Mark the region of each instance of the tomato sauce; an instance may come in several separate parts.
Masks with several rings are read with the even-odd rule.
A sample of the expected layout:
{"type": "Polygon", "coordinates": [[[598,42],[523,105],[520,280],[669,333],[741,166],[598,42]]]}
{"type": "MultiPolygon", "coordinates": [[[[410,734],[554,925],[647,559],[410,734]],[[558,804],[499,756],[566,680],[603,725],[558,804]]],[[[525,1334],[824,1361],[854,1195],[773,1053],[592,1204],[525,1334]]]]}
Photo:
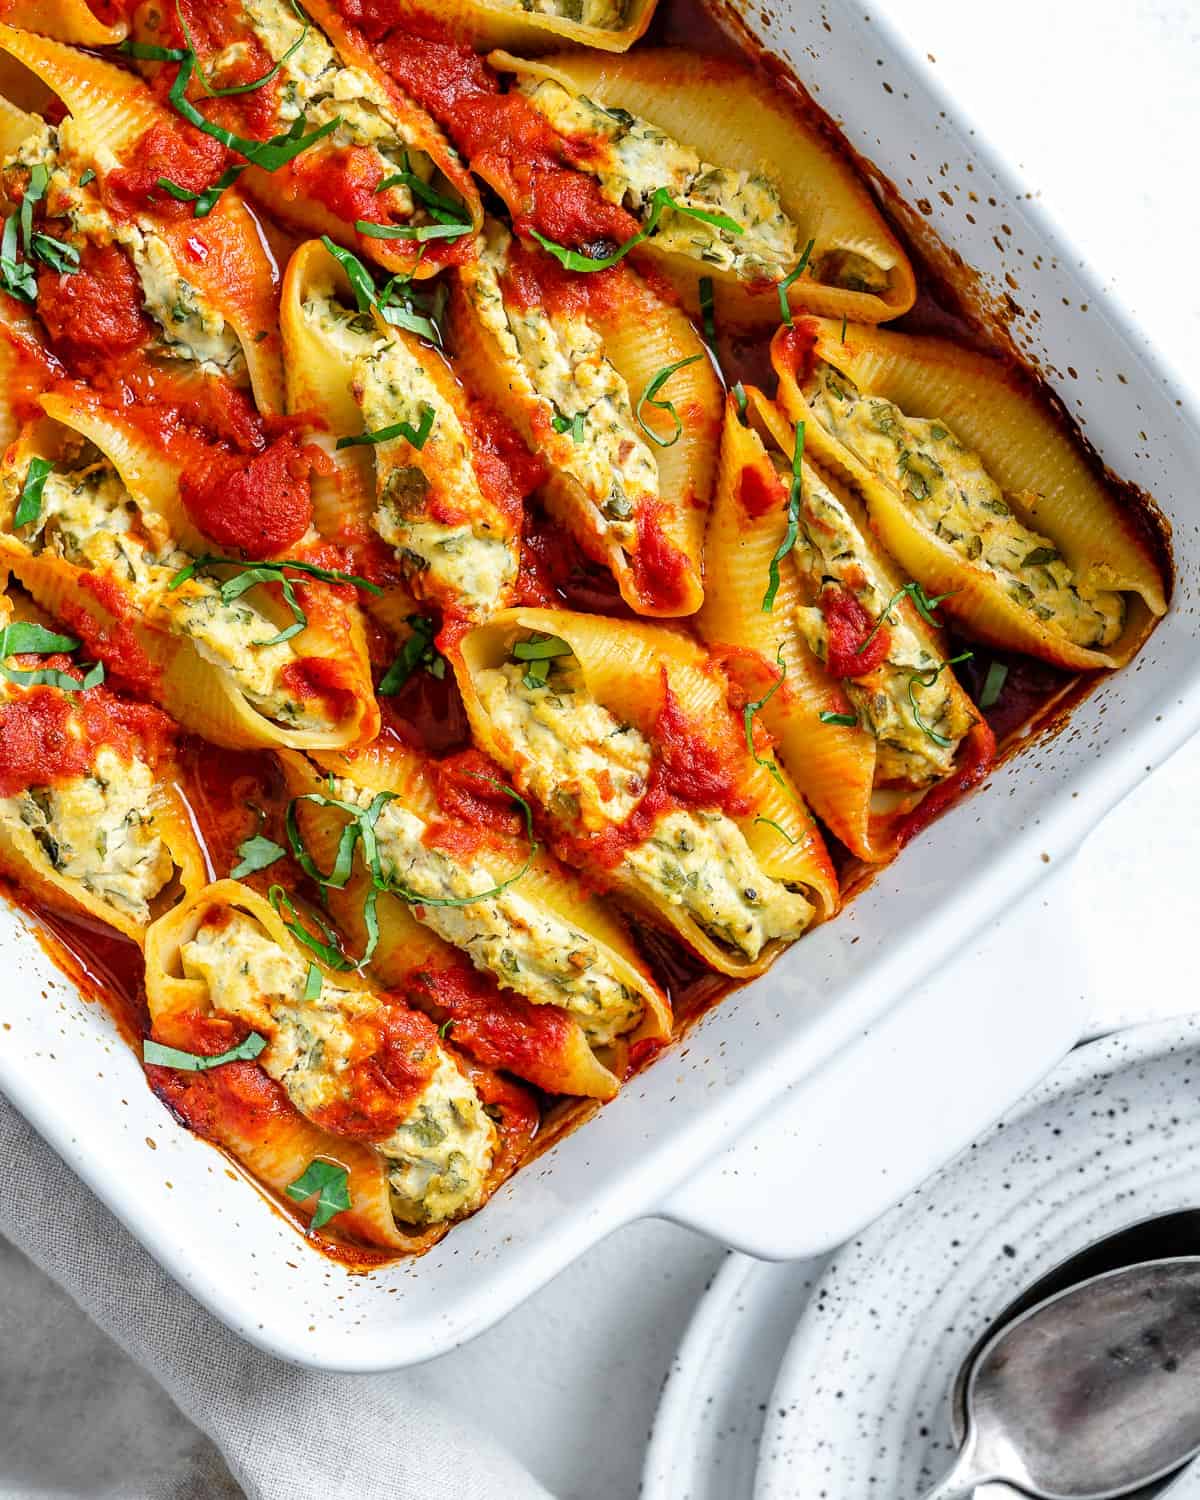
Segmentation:
{"type": "MultiPolygon", "coordinates": [[[[100,748],[109,747],[125,762],[137,755],[153,765],[175,730],[167,716],[149,705],[124,702],[101,687],[73,694],[52,686],[35,686],[0,706],[0,797],[9,797],[34,786],[58,785],[88,773],[100,748]]],[[[24,669],[55,669],[77,675],[78,670],[66,655],[43,657],[17,657],[17,665],[24,669]]]]}
{"type": "Polygon", "coordinates": [[[53,351],[69,368],[83,372],[146,347],[153,335],[154,327],[142,308],[142,290],[135,268],[126,253],[116,244],[100,245],[90,241],[82,248],[80,268],[71,274],[58,273],[45,263],[39,267],[37,310],[53,351]]]}
{"type": "Polygon", "coordinates": [[[183,476],[181,496],[192,520],[206,536],[223,548],[235,549],[255,558],[269,558],[282,554],[306,533],[312,518],[310,478],[313,454],[320,451],[301,444],[295,432],[285,432],[254,456],[236,456],[214,450],[199,470],[188,469],[183,476]]]}
{"type": "Polygon", "coordinates": [[[156,215],[176,218],[193,217],[194,203],[177,199],[159,185],[164,178],[183,190],[198,195],[219,178],[229,155],[223,144],[180,119],[169,125],[153,124],[136,142],[123,164],[98,178],[102,199],[114,218],[128,218],[148,209],[156,215]]]}
{"type": "Polygon", "coordinates": [[[853,593],[840,585],[829,583],[822,589],[818,603],[825,621],[827,636],[827,670],[831,678],[863,677],[878,669],[888,657],[891,644],[890,632],[886,624],[878,624],[853,593]]]}
{"type": "Polygon", "coordinates": [[[445,1037],[487,1067],[511,1068],[538,1081],[538,1073],[548,1078],[571,1033],[573,1025],[558,1007],[532,1004],[511,992],[498,990],[495,983],[464,963],[421,968],[410,973],[398,988],[445,1027],[445,1037]]]}

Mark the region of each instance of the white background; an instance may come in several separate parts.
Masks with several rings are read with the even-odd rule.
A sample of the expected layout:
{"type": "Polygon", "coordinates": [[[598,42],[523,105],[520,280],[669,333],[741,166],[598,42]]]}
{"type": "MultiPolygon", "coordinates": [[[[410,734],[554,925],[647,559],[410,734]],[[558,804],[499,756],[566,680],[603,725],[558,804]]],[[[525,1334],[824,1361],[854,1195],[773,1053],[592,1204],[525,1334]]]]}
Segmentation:
{"type": "MultiPolygon", "coordinates": [[[[940,81],[1051,209],[1103,279],[1154,334],[1171,364],[1199,386],[1200,228],[1200,0],[1004,0],[890,0],[885,8],[921,55],[932,54],[940,81]]],[[[692,1234],[661,1224],[645,1224],[615,1235],[470,1348],[437,1360],[421,1373],[430,1390],[493,1432],[562,1500],[633,1500],[659,1390],[690,1312],[723,1252],[692,1234]]],[[[1073,895],[1078,924],[1074,942],[1089,972],[1096,1012],[1116,1020],[1135,1000],[1142,1015],[1192,1008],[1191,951],[1197,904],[1191,853],[1200,814],[1200,743],[1153,776],[1093,837],[1079,863],[1073,895]]],[[[109,1367],[114,1386],[136,1387],[138,1376],[109,1367]]]]}

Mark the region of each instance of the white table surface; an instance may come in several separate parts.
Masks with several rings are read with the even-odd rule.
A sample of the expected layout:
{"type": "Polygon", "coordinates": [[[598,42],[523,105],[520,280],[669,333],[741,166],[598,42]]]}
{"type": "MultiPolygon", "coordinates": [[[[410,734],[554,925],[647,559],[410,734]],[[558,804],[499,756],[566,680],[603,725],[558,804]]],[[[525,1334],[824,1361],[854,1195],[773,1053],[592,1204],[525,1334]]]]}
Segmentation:
{"type": "MultiPolygon", "coordinates": [[[[901,22],[919,53],[932,53],[942,81],[1047,203],[1105,281],[1158,336],[1169,361],[1200,386],[1200,314],[1192,264],[1200,238],[1200,205],[1194,191],[1200,135],[1200,2],[1190,0],[1008,0],[1002,9],[958,0],[888,0],[879,6],[901,22]]],[[[719,1247],[666,1223],[644,1223],[616,1235],[474,1344],[424,1367],[429,1387],[492,1431],[562,1500],[633,1500],[660,1387],[696,1300],[723,1257],[719,1247]]],[[[1074,900],[1099,1015],[1124,1018],[1133,994],[1147,1018],[1195,1006],[1179,989],[1179,974],[1189,973],[1195,911],[1193,852],[1200,818],[1200,741],[1147,781],[1090,840],[1078,864],[1074,900]]],[[[104,1372],[126,1390],[140,1379],[115,1351],[104,1372]]],[[[72,1312],[64,1308],[56,1339],[65,1336],[72,1312]]]]}

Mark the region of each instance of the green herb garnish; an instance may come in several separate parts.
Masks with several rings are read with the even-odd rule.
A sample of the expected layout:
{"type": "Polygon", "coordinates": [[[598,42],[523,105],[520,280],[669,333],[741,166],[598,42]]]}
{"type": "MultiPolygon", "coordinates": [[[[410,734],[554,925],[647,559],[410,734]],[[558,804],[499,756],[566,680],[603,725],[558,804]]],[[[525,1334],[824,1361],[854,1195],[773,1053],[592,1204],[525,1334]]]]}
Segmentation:
{"type": "Polygon", "coordinates": [[[65,672],[49,668],[26,670],[8,667],[5,663],[8,658],[20,655],[49,655],[72,652],[81,644],[75,637],[59,634],[33,622],[15,621],[0,629],[0,676],[18,686],[51,686],[67,692],[85,691],[104,682],[105,670],[102,663],[94,663],[81,679],[65,672]]]}
{"type": "Polygon", "coordinates": [[[986,709],[995,706],[1001,696],[1010,668],[1003,662],[993,661],[989,665],[979,700],[980,707],[986,709]]]}
{"type": "Polygon", "coordinates": [[[527,664],[522,681],[527,689],[536,690],[546,686],[551,662],[555,659],[573,654],[571,646],[559,637],[537,634],[527,640],[515,643],[513,650],[513,660],[527,664]]]}
{"type": "Polygon", "coordinates": [[[744,732],[747,752],[757,764],[767,770],[782,790],[787,790],[781,771],[773,754],[770,758],[759,756],[754,746],[753,731],[754,718],[779,689],[787,675],[787,668],[782,656],[782,643],[777,647],[776,660],[781,672],[760,700],[745,704],[743,711],[744,732]]]}
{"type": "Polygon", "coordinates": [[[339,971],[349,971],[356,966],[342,954],[335,930],[316,911],[308,914],[320,931],[324,940],[319,939],[301,923],[295,904],[284,888],[278,884],[268,887],[268,900],[294,939],[318,957],[326,967],[339,971]]]}
{"type": "Polygon", "coordinates": [[[320,140],[329,135],[341,125],[343,118],[339,115],[305,135],[306,118],[301,114],[288,130],[265,141],[258,141],[243,137],[207,119],[186,97],[186,91],[196,66],[196,53],[189,51],[182,54],[179,69],[168,95],[168,102],[183,119],[263,170],[269,172],[277,171],[320,140]]]}
{"type": "Polygon", "coordinates": [[[424,615],[414,614],[407,617],[407,622],[414,632],[403,644],[398,654],[379,683],[377,692],[381,696],[393,696],[401,690],[416,669],[420,667],[437,680],[445,679],[446,662],[434,645],[436,627],[433,620],[424,615]]]}
{"type": "Polygon", "coordinates": [[[237,1046],[217,1056],[206,1056],[170,1047],[149,1039],[143,1041],[143,1059],[145,1063],[181,1071],[198,1072],[212,1069],[232,1061],[255,1060],[267,1046],[266,1038],[255,1032],[250,1032],[237,1046]]]}
{"type": "Polygon", "coordinates": [[[407,225],[386,225],[360,219],[355,221],[355,230],[364,237],[385,240],[413,240],[422,242],[438,239],[458,238],[471,232],[470,220],[457,220],[451,223],[443,222],[417,226],[407,225]]]}
{"type": "Polygon", "coordinates": [[[849,713],[842,713],[830,711],[821,711],[818,716],[820,721],[825,724],[853,727],[858,724],[857,714],[849,713]]]}
{"type": "Polygon", "coordinates": [[[676,202],[665,187],[658,187],[650,196],[651,211],[642,228],[607,257],[592,258],[551,241],[536,230],[531,230],[532,237],[567,269],[579,272],[592,272],[610,268],[625,258],[632,249],[652,236],[657,229],[663,212],[668,207],[679,213],[713,225],[729,233],[744,234],[744,227],[725,215],[694,208],[676,202]]]}
{"type": "Polygon", "coordinates": [[[310,30],[310,22],[295,0],[291,0],[292,9],[302,24],[302,33],[278,61],[265,73],[258,78],[249,82],[221,88],[213,88],[198,61],[198,53],[178,0],[174,7],[191,54],[196,61],[196,74],[206,94],[213,98],[233,96],[256,91],[272,81],[282,68],[305,42],[310,30]]]}
{"type": "Polygon", "coordinates": [[[786,840],[789,846],[795,845],[797,840],[788,834],[780,824],[773,820],[760,815],[755,817],[754,822],[763,824],[769,827],[786,840]]]}
{"type": "Polygon", "coordinates": [[[815,243],[815,239],[810,239],[793,271],[777,284],[777,289],[783,322],[790,327],[794,326],[792,312],[787,294],[791,286],[803,273],[807,267],[815,243]]]}
{"type": "Polygon", "coordinates": [[[310,1002],[319,998],[322,992],[323,984],[323,977],[319,968],[314,962],[309,962],[305,985],[302,997],[304,1001],[310,1002]]]}
{"type": "Polygon", "coordinates": [[[635,407],[635,415],[646,435],[661,448],[675,445],[682,433],[683,425],[671,400],[657,400],[658,394],[673,375],[679,370],[701,359],[702,355],[697,353],[658,370],[640,396],[635,407]],[[668,439],[661,439],[646,422],[642,414],[643,405],[647,403],[668,413],[674,424],[674,434],[668,439]]]}
{"type": "Polygon", "coordinates": [[[13,213],[5,219],[3,232],[0,236],[0,288],[19,300],[32,304],[37,299],[37,287],[36,274],[31,264],[18,260],[18,213],[13,213]]]}
{"type": "Polygon", "coordinates": [[[559,434],[570,432],[573,442],[578,445],[584,442],[586,413],[582,412],[575,412],[571,417],[557,410],[551,422],[552,429],[559,434]]]}
{"type": "Polygon", "coordinates": [[[435,419],[434,408],[421,402],[419,426],[415,428],[409,423],[403,420],[374,431],[339,438],[336,443],[337,450],[360,445],[375,445],[398,438],[405,438],[418,452],[423,448],[432,430],[435,419]]]}
{"type": "Polygon", "coordinates": [[[910,596],[917,611],[925,621],[935,628],[940,629],[942,624],[932,613],[943,601],[957,591],[951,591],[940,596],[930,597],[926,595],[922,585],[914,581],[903,586],[890,597],[867,636],[856,649],[855,655],[863,654],[887,619],[892,609],[900,599],[906,595],[910,596]]]}
{"type": "Polygon", "coordinates": [[[240,880],[246,875],[266,868],[284,856],[286,851],[278,844],[261,834],[256,834],[241,843],[236,850],[240,860],[230,872],[231,878],[240,880]]]}
{"type": "Polygon", "coordinates": [[[287,1186],[284,1190],[290,1199],[301,1204],[316,1196],[316,1202],[310,1221],[312,1229],[320,1229],[338,1214],[352,1208],[352,1201],[348,1190],[349,1172],[345,1167],[315,1157],[301,1176],[287,1186]]]}
{"type": "Polygon", "coordinates": [[[937,732],[922,719],[915,695],[916,687],[932,687],[942,672],[953,665],[971,658],[974,652],[966,651],[934,667],[914,672],[910,675],[908,687],[908,697],[916,724],[935,744],[944,749],[952,747],[953,741],[937,732]]]}
{"type": "Polygon", "coordinates": [[[293,624],[268,640],[252,643],[260,647],[283,643],[300,633],[308,624],[307,616],[297,599],[289,572],[293,572],[325,582],[348,584],[381,595],[382,589],[364,578],[294,560],[282,560],[274,562],[242,562],[217,556],[206,555],[195,559],[177,572],[166,585],[169,592],[201,573],[219,567],[229,567],[238,570],[237,575],[220,584],[219,593],[222,603],[229,604],[258,584],[279,583],[284,600],[293,616],[293,624]]]}
{"type": "Polygon", "coordinates": [[[784,538],[770,562],[768,586],[763,598],[761,608],[762,612],[772,612],[781,580],[780,565],[793,549],[799,534],[799,514],[802,495],[802,464],[806,424],[802,421],[796,424],[791,469],[792,476],[786,508],[787,525],[784,538]]]}
{"type": "Polygon", "coordinates": [[[40,515],[44,488],[47,478],[54,470],[54,462],[40,457],[33,457],[30,462],[15,511],[13,523],[15,528],[21,528],[37,520],[40,515]]]}

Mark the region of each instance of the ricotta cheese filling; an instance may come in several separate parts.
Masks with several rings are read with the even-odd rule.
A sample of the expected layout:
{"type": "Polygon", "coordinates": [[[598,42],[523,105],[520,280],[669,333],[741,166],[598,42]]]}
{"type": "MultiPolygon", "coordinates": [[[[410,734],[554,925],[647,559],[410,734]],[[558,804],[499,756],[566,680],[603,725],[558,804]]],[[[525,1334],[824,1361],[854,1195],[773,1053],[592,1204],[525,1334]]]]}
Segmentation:
{"type": "MultiPolygon", "coordinates": [[[[926,648],[899,612],[892,610],[886,621],[888,656],[878,668],[858,678],[845,678],[842,684],[862,727],[877,740],[876,785],[927,786],[951,771],[958,746],[973,722],[960,697],[953,693],[949,670],[926,648]]],[[[810,598],[828,584],[843,588],[854,596],[872,618],[878,620],[894,593],[879,573],[855,523],[837,496],[807,468],[803,476],[799,538],[791,557],[810,598]]],[[[796,628],[814,655],[823,662],[828,659],[828,626],[818,603],[796,608],[796,628]]]]}
{"type": "MultiPolygon", "coordinates": [[[[330,724],[321,699],[299,700],[284,685],[283,670],[298,659],[290,641],[270,644],[280,627],[250,603],[246,594],[227,603],[220,597],[220,581],[207,574],[195,576],[173,590],[168,583],[193,559],[173,542],[162,518],[138,505],[110,464],[86,446],[75,468],[59,467],[46,476],[39,515],[16,534],[32,553],[57,555],[75,567],[112,576],[124,586],[149,620],[164,621],[172,633],[189,637],[202,658],[226,672],[257,710],[286,728],[323,729],[330,724]]],[[[7,473],[5,501],[14,507],[24,476],[7,473]]]]}
{"type": "MultiPolygon", "coordinates": [[[[78,882],[84,890],[141,926],[151,922],[151,902],[173,877],[174,861],[155,829],[153,772],[138,756],[125,762],[111,747],[100,748],[89,773],[49,786],[35,786],[0,800],[0,822],[11,828],[22,827],[29,837],[20,841],[23,853],[62,877],[78,882]]],[[[0,701],[11,695],[0,692],[0,701]]]]}
{"type": "Polygon", "coordinates": [[[155,230],[150,216],[117,219],[108,212],[94,186],[80,186],[80,164],[95,160],[107,171],[119,163],[102,145],[74,141],[79,129],[69,116],[58,129],[41,122],[4,166],[45,164],[50,174],[45,199],[47,215],[66,219],[71,229],[67,237],[77,250],[87,241],[100,245],[117,244],[129,254],[141,284],[144,310],[158,327],[158,337],[152,352],[197,363],[203,371],[247,384],[248,374],[240,338],[221,313],[182,274],[167,243],[155,230]]]}
{"type": "Polygon", "coordinates": [[[418,432],[427,408],[434,413],[428,439],[419,451],[402,436],[373,444],[378,500],[370,521],[374,530],[407,567],[421,591],[452,598],[459,609],[472,614],[486,614],[504,600],[515,582],[519,563],[518,542],[480,489],[468,438],[454,406],[443,397],[420,357],[401,341],[382,336],[368,315],[355,313],[332,298],[314,298],[304,303],[303,316],[352,363],[351,390],[362,413],[365,432],[376,432],[402,421],[418,432]],[[447,513],[463,520],[434,519],[438,499],[444,500],[447,513]]]}
{"type": "MultiPolygon", "coordinates": [[[[626,821],[646,792],[652,757],[651,745],[634,726],[622,723],[592,696],[574,657],[555,658],[545,686],[527,686],[523,666],[511,662],[477,673],[475,690],[498,735],[510,743],[517,763],[516,779],[522,791],[546,806],[556,818],[592,830],[626,821]]],[[[624,852],[618,873],[651,901],[681,908],[714,940],[754,961],[770,941],[797,939],[813,919],[813,906],[804,896],[764,873],[737,824],[723,812],[677,808],[662,813],[648,837],[624,852]]]]}
{"type": "MultiPolygon", "coordinates": [[[[285,131],[303,115],[306,133],[336,118],[341,123],[313,149],[371,147],[381,158],[380,180],[397,169],[408,171],[427,183],[435,174],[435,164],[425,152],[412,149],[412,138],[396,115],[387,92],[368,72],[344,64],[335,49],[314,24],[275,77],[278,94],[277,134],[285,131]]],[[[242,17],[274,64],[279,62],[303,34],[303,23],[287,0],[241,0],[242,17]]],[[[408,184],[396,184],[380,196],[392,217],[429,219],[408,184]]],[[[245,47],[235,43],[207,66],[214,81],[220,81],[240,59],[245,47]]]]}
{"type": "MultiPolygon", "coordinates": [[[[269,1040],[258,1061],[284,1089],[299,1112],[308,1115],[349,1096],[348,1068],[362,1053],[356,1030],[380,1014],[381,1002],[370,993],[338,988],[326,979],[316,1000],[304,1001],[308,964],[275,944],[251,917],[233,910],[220,922],[202,923],[193,939],[180,947],[183,975],[205,982],[214,1008],[244,1021],[269,1040]]],[[[434,1223],[469,1212],[481,1203],[496,1146],[496,1132],[475,1090],[445,1050],[434,1049],[427,1083],[405,1118],[386,1139],[371,1144],[387,1161],[393,1213],[407,1223],[434,1223]]]]}
{"type": "Polygon", "coordinates": [[[1018,512],[1035,514],[1040,497],[1034,491],[1007,497],[986,469],[979,455],[965,446],[942,420],[909,418],[891,401],[862,395],[848,378],[823,361],[816,366],[816,389],[809,401],[816,416],[857,458],[895,488],[916,521],[970,563],[991,575],[1014,602],[1078,646],[1103,649],[1119,637],[1126,616],[1123,596],[1111,591],[1085,591],[1052,541],[1023,523],[1018,512]]]}
{"type": "Polygon", "coordinates": [[[542,426],[558,434],[552,449],[555,464],[576,481],[595,509],[598,529],[625,551],[637,550],[637,515],[644,502],[659,495],[658,465],[637,425],[627,383],[605,355],[601,337],[585,317],[550,310],[540,305],[522,307],[504,296],[503,277],[508,266],[511,238],[499,225],[490,225],[480,244],[479,259],[464,285],[480,320],[496,342],[514,390],[542,412],[542,426]]]}
{"type": "MultiPolygon", "coordinates": [[[[385,805],[374,824],[383,878],[426,900],[411,903],[412,914],[446,941],[465,952],[476,967],[535,1004],[557,1004],[577,1017],[591,1045],[606,1046],[640,1022],[643,1000],[614,974],[597,942],[556,914],[540,909],[519,894],[519,882],[482,900],[447,907],[436,903],[494,891],[502,882],[483,860],[458,860],[424,842],[428,825],[394,800],[385,805]]],[[[366,808],[374,795],[344,779],[335,781],[335,798],[366,808]]]]}
{"type": "Polygon", "coordinates": [[[533,14],[553,16],[602,29],[618,29],[624,25],[626,18],[623,0],[503,0],[506,4],[533,14]]]}
{"type": "MultiPolygon", "coordinates": [[[[735,170],[710,163],[651,123],[621,108],[601,106],[585,95],[574,94],[553,79],[525,77],[519,90],[564,139],[566,151],[576,168],[596,178],[604,197],[628,210],[645,226],[653,210],[655,190],[665,188],[676,205],[730,218],[743,229],[740,234],[665,206],[653,234],[655,246],[747,280],[779,281],[799,262],[801,248],[799,230],[783,207],[777,187],[763,173],[735,170]]],[[[885,291],[890,280],[889,268],[875,264],[859,251],[848,248],[828,250],[812,264],[812,274],[823,283],[853,290],[885,291]]]]}

